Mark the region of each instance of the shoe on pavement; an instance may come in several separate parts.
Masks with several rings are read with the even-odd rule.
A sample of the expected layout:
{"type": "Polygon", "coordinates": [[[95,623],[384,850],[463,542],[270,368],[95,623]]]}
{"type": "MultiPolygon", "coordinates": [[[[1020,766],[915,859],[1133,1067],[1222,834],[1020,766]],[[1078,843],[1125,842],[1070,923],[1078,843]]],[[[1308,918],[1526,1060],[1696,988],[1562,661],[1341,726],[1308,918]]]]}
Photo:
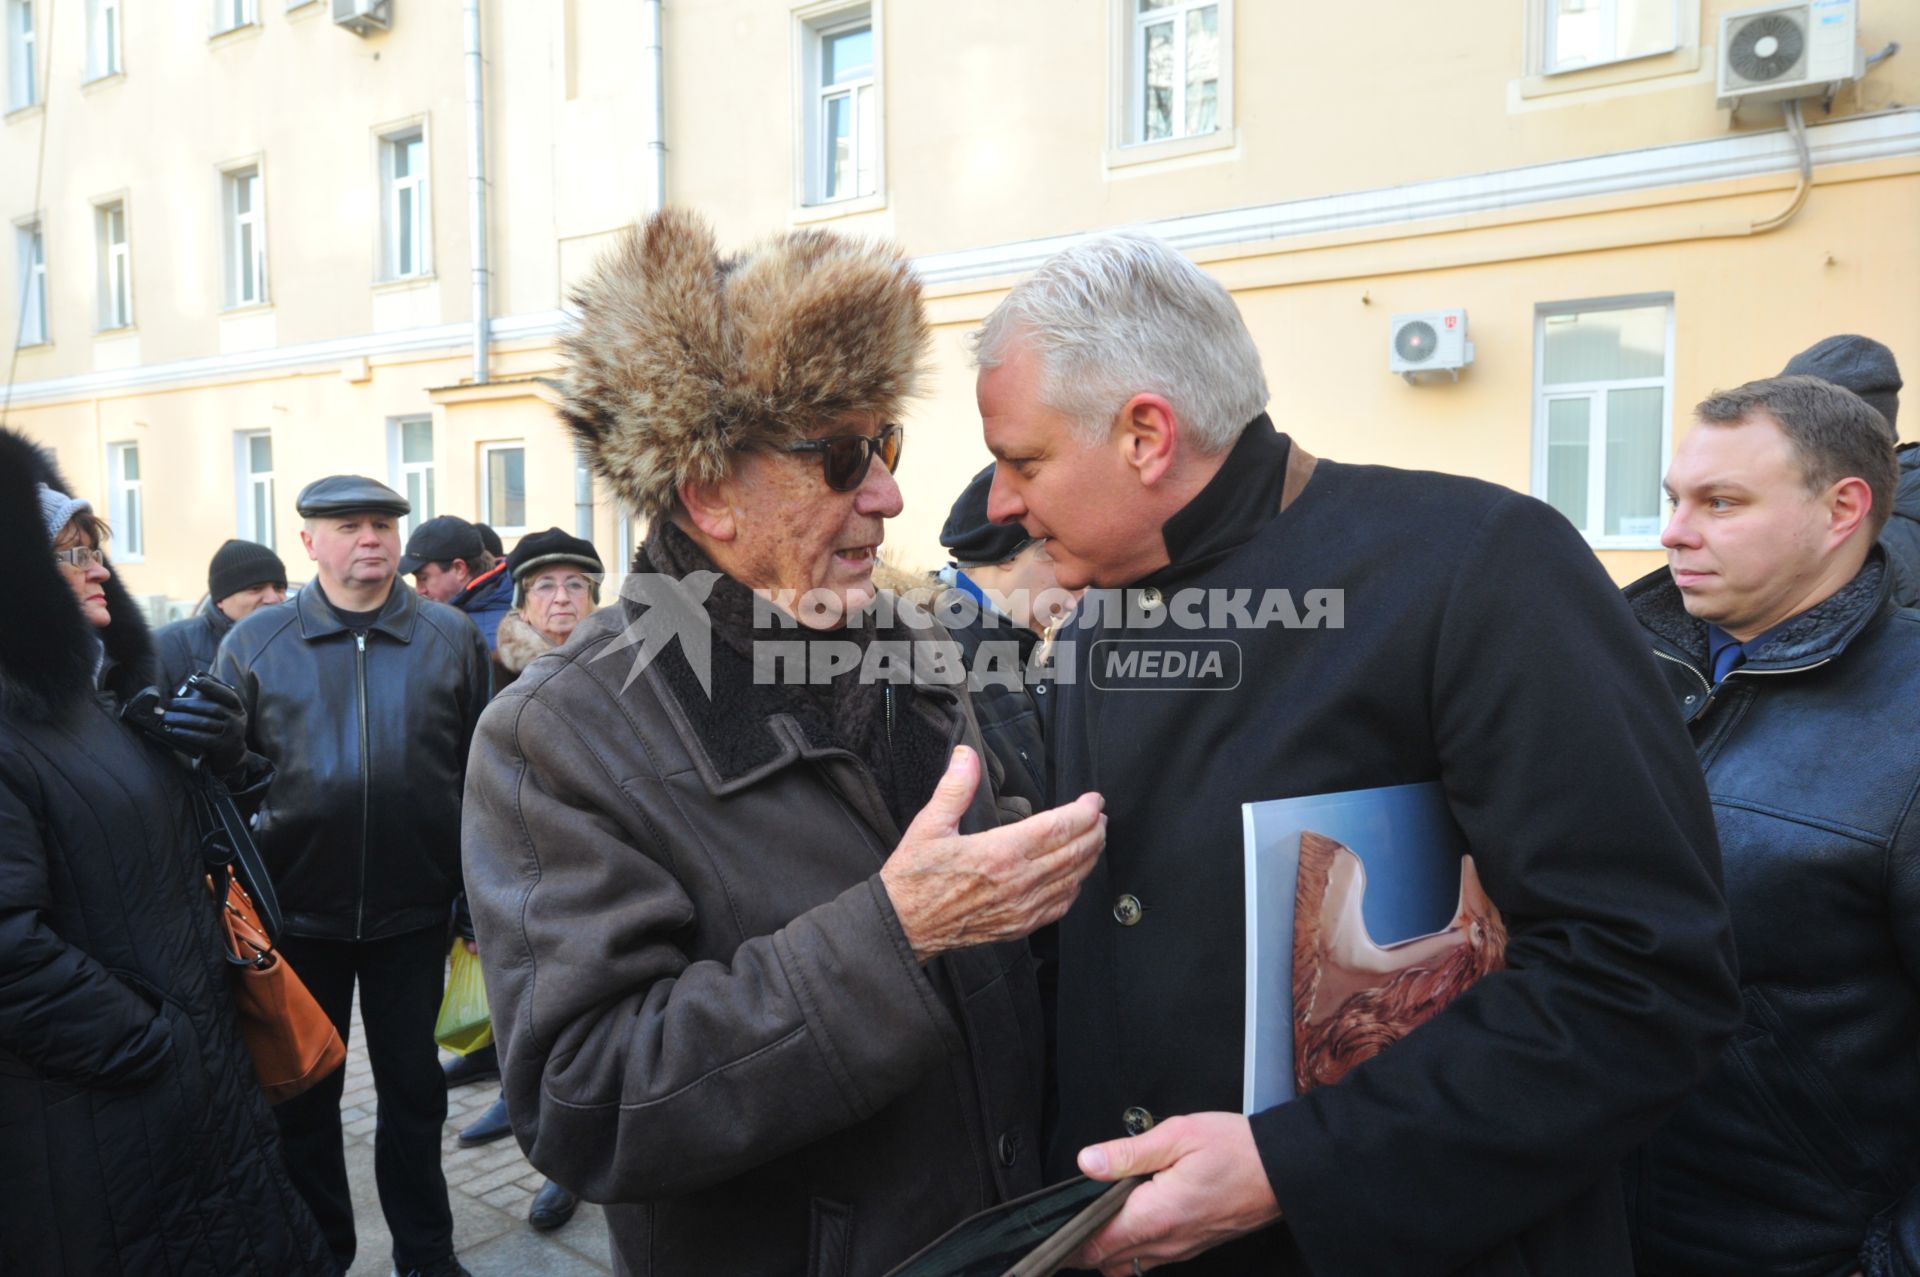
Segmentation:
{"type": "Polygon", "coordinates": [[[506,1103],[503,1093],[477,1120],[459,1132],[457,1139],[460,1147],[475,1147],[507,1137],[512,1133],[506,1103]]]}
{"type": "Polygon", "coordinates": [[[528,1217],[529,1224],[536,1230],[549,1231],[560,1228],[572,1218],[579,1202],[578,1196],[549,1178],[532,1201],[528,1217]]]}
{"type": "Polygon", "coordinates": [[[452,1255],[443,1260],[430,1264],[411,1267],[403,1272],[396,1267],[392,1270],[391,1277],[472,1277],[471,1273],[452,1255]]]}
{"type": "Polygon", "coordinates": [[[442,1066],[446,1085],[449,1089],[499,1076],[497,1047],[491,1044],[467,1055],[444,1062],[442,1066]]]}

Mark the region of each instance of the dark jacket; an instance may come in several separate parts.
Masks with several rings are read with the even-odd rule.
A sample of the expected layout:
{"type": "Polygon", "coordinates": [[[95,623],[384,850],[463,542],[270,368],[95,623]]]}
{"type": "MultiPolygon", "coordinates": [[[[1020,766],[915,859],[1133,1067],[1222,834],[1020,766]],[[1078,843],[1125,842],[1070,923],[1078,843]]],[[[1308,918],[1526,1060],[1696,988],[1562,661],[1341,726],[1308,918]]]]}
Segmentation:
{"type": "Polygon", "coordinates": [[[236,624],[220,648],[215,674],[237,689],[250,715],[250,748],[274,761],[279,773],[256,820],[256,838],[279,893],[289,932],[336,940],[377,939],[445,923],[460,885],[459,830],[467,751],[491,681],[486,649],[472,623],[462,612],[420,598],[398,579],[386,604],[363,640],[340,622],[316,580],[289,602],[262,609],[236,624]]]}
{"type": "Polygon", "coordinates": [[[1025,678],[1028,663],[1040,640],[1037,633],[989,610],[989,604],[976,604],[963,591],[950,587],[940,594],[934,604],[935,615],[968,618],[966,623],[948,626],[948,632],[960,646],[970,673],[969,690],[984,744],[997,759],[1002,776],[998,789],[1002,796],[1024,799],[1035,812],[1045,808],[1045,751],[1039,700],[1052,694],[1044,682],[1028,687],[1025,678]],[[981,644],[991,644],[984,658],[981,653],[981,644]]]}
{"type": "Polygon", "coordinates": [[[1892,515],[1882,531],[1879,542],[1887,551],[1892,577],[1892,599],[1899,607],[1920,607],[1920,443],[1909,443],[1899,447],[1897,454],[1900,469],[1892,515]]]}
{"type": "Polygon", "coordinates": [[[235,624],[209,600],[194,615],[164,626],[154,634],[154,646],[159,669],[159,686],[169,694],[193,673],[211,673],[220,642],[235,624]]]}
{"type": "Polygon", "coordinates": [[[1666,689],[1692,732],[1716,812],[1739,958],[1745,1017],[1711,1079],[1690,1097],[1629,1165],[1627,1179],[1640,1272],[1729,1277],[1920,1277],[1920,730],[1920,612],[1893,609],[1883,560],[1877,552],[1851,584],[1774,632],[1744,665],[1709,687],[1706,626],[1689,615],[1665,568],[1628,587],[1628,598],[1651,639],[1666,689]]]}
{"type": "Polygon", "coordinates": [[[1179,649],[1191,638],[1238,643],[1232,690],[1129,690],[1091,641],[1118,634],[1090,592],[1069,633],[1077,678],[1063,688],[1049,743],[1056,800],[1092,789],[1107,797],[1108,846],[1060,929],[1058,1040],[1060,1121],[1049,1142],[1051,1179],[1067,1174],[1080,1146],[1121,1135],[1129,1107],[1154,1115],[1241,1109],[1244,1006],[1243,802],[1438,780],[1510,934],[1506,970],[1489,975],[1412,1034],[1334,1083],[1252,1117],[1253,1136],[1286,1222],[1174,1272],[1578,1277],[1631,1271],[1617,1164],[1704,1075],[1739,1015],[1711,811],[1687,739],[1654,686],[1653,661],[1621,597],[1573,527],[1540,501],[1474,479],[1320,461],[1301,494],[1278,515],[1291,445],[1261,417],[1249,427],[1212,483],[1163,529],[1172,564],[1127,592],[1162,625],[1138,636],[1179,649]],[[1222,605],[1219,629],[1169,626],[1183,614],[1211,626],[1211,602],[1194,618],[1185,589],[1220,590],[1214,601],[1297,612],[1299,625],[1244,626],[1222,605]]]}
{"type": "MultiPolygon", "coordinates": [[[[1039,1186],[1040,1012],[1025,944],[956,951],[923,966],[912,953],[876,872],[901,836],[870,770],[854,755],[818,737],[726,642],[712,642],[712,696],[703,692],[679,645],[622,649],[625,630],[644,638],[647,605],[627,598],[588,617],[567,644],[541,655],[483,715],[469,778],[464,860],[515,1133],[535,1167],[606,1207],[618,1271],[644,1276],[795,1274],[877,1277],[970,1212],[1039,1186]]],[[[917,687],[899,703],[898,740],[981,747],[963,698],[946,688],[917,687]]],[[[983,785],[962,828],[972,832],[997,823],[992,796],[983,785]]]]}
{"type": "Polygon", "coordinates": [[[514,583],[503,558],[495,567],[474,580],[458,595],[450,601],[450,605],[464,612],[474,621],[490,652],[496,647],[498,625],[513,606],[514,583]]]}
{"type": "Polygon", "coordinates": [[[35,1277],[226,1277],[234,1273],[331,1274],[336,1267],[280,1159],[277,1129],[237,1030],[184,767],[178,758],[119,722],[119,701],[150,681],[154,671],[148,630],[117,578],[104,585],[113,622],[105,631],[106,690],[95,692],[95,635],[48,555],[31,484],[37,478],[71,492],[20,437],[0,431],[0,544],[6,544],[6,612],[0,618],[0,1272],[35,1277]]]}

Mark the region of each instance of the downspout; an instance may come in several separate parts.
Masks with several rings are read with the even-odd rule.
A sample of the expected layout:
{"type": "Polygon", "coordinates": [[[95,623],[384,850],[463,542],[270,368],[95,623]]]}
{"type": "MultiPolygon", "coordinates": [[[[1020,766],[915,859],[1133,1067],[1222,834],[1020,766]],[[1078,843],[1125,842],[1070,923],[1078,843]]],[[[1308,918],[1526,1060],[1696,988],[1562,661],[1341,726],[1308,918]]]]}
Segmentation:
{"type": "Polygon", "coordinates": [[[490,338],[489,265],[487,234],[487,187],[485,163],[484,69],[481,48],[480,21],[480,0],[463,0],[466,85],[470,255],[471,259],[471,307],[473,315],[473,385],[488,384],[490,338]]]}
{"type": "Polygon", "coordinates": [[[666,201],[666,137],[665,133],[662,16],[662,0],[644,0],[644,66],[651,85],[646,132],[652,182],[648,193],[650,211],[662,208],[666,201]]]}

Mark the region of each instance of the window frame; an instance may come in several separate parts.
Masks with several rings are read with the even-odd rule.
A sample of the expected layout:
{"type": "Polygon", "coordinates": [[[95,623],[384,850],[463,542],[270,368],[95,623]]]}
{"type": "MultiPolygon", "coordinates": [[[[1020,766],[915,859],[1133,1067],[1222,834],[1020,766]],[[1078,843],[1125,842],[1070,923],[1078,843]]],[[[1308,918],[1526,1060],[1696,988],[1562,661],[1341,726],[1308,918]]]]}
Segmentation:
{"type": "Polygon", "coordinates": [[[403,543],[419,525],[437,514],[437,452],[438,434],[431,414],[409,414],[388,418],[389,473],[392,477],[394,489],[408,499],[412,510],[400,520],[400,533],[403,543]],[[408,462],[405,455],[405,431],[408,426],[424,424],[428,430],[428,461],[408,462]],[[420,489],[426,498],[426,502],[414,501],[407,480],[416,474],[424,478],[420,489]]]}
{"type": "Polygon", "coordinates": [[[479,445],[479,463],[477,474],[479,491],[476,506],[481,512],[480,521],[489,525],[503,538],[522,536],[526,533],[528,526],[525,520],[529,498],[527,460],[528,452],[526,441],[522,438],[486,442],[479,445]],[[494,454],[515,451],[521,452],[522,482],[522,522],[516,524],[503,522],[495,517],[490,478],[490,459],[494,454]]]}
{"type": "Polygon", "coordinates": [[[885,207],[887,198],[885,121],[886,117],[883,6],[876,0],[848,4],[845,0],[822,0],[794,7],[794,119],[796,123],[794,188],[796,209],[804,214],[831,216],[885,207]],[[854,192],[829,197],[825,194],[830,153],[826,135],[829,99],[846,94],[853,112],[852,131],[858,149],[863,115],[859,108],[859,90],[864,88],[870,93],[871,191],[858,189],[859,158],[856,154],[854,192]],[[824,83],[825,41],[862,27],[869,29],[873,52],[871,74],[864,80],[830,86],[824,83]]]}
{"type": "Polygon", "coordinates": [[[96,332],[114,333],[135,328],[135,305],[133,272],[131,262],[131,232],[128,200],[123,195],[97,201],[94,206],[96,227],[98,284],[97,291],[96,332]],[[118,213],[122,238],[116,243],[112,238],[113,218],[118,213]]]}
{"type": "Polygon", "coordinates": [[[216,37],[261,24],[259,0],[214,0],[214,10],[212,35],[216,37]]]}
{"type": "Polygon", "coordinates": [[[124,42],[122,0],[86,0],[86,40],[85,81],[89,83],[124,73],[124,42]]]}
{"type": "Polygon", "coordinates": [[[16,344],[22,348],[51,344],[44,225],[42,217],[34,216],[16,222],[16,261],[20,291],[20,304],[17,312],[16,344]]]}
{"type": "Polygon", "coordinates": [[[28,109],[41,103],[41,89],[38,60],[37,19],[33,0],[6,0],[6,39],[8,59],[8,81],[7,108],[9,113],[28,109]],[[25,93],[20,92],[24,80],[25,93]]]}
{"type": "Polygon", "coordinates": [[[1608,391],[1656,388],[1662,389],[1660,456],[1662,473],[1653,477],[1658,510],[1665,511],[1665,493],[1659,487],[1674,446],[1674,377],[1677,309],[1673,293],[1645,293],[1536,304],[1534,322],[1531,493],[1539,499],[1548,502],[1549,440],[1548,403],[1557,400],[1587,399],[1591,405],[1588,416],[1588,526],[1577,528],[1593,550],[1659,550],[1664,516],[1651,534],[1607,536],[1593,528],[1605,528],[1605,454],[1608,391]],[[1584,382],[1544,383],[1547,322],[1553,317],[1655,307],[1665,307],[1663,374],[1657,378],[1622,378],[1584,382]]]}
{"type": "Polygon", "coordinates": [[[133,479],[124,478],[124,459],[130,451],[138,467],[140,448],[139,440],[118,440],[107,443],[107,464],[109,513],[107,519],[117,545],[116,560],[123,563],[145,561],[144,524],[144,476],[133,479]]]}
{"type": "MultiPolygon", "coordinates": [[[[1193,0],[1169,11],[1183,13],[1217,3],[1217,29],[1221,52],[1216,101],[1216,128],[1206,133],[1180,135],[1148,141],[1144,139],[1144,41],[1137,38],[1147,25],[1168,19],[1157,14],[1151,21],[1141,20],[1136,0],[1110,0],[1109,130],[1106,166],[1110,170],[1216,150],[1229,150],[1239,143],[1235,111],[1236,21],[1235,0],[1193,0]]],[[[1184,93],[1179,108],[1184,115],[1184,93]]]]}
{"type": "Polygon", "coordinates": [[[236,536],[276,550],[275,480],[277,460],[269,456],[269,469],[263,472],[252,469],[252,441],[265,438],[271,454],[273,443],[273,432],[269,428],[235,432],[236,536]],[[265,487],[265,522],[263,527],[256,516],[258,511],[257,490],[265,487]]]}
{"type": "Polygon", "coordinates": [[[381,200],[379,281],[384,282],[405,282],[434,277],[432,245],[432,152],[428,126],[423,119],[383,130],[378,134],[381,200]],[[421,171],[401,177],[396,171],[403,147],[416,140],[421,144],[421,171]],[[400,271],[402,220],[415,231],[413,270],[400,271]],[[399,210],[402,187],[413,191],[411,218],[402,219],[399,210]]]}
{"type": "Polygon", "coordinates": [[[225,310],[234,310],[270,306],[271,300],[267,270],[267,222],[265,214],[264,164],[256,159],[224,167],[220,173],[225,269],[225,310]],[[246,296],[242,289],[247,255],[252,259],[254,296],[246,296]],[[243,185],[252,182],[251,206],[244,214],[238,209],[243,185]],[[252,230],[250,253],[242,255],[243,230],[252,230]]]}
{"type": "MultiPolygon", "coordinates": [[[[1539,34],[1534,48],[1535,64],[1541,77],[1555,77],[1672,54],[1683,48],[1682,32],[1687,7],[1683,0],[1664,0],[1670,7],[1671,18],[1668,43],[1625,55],[1615,51],[1608,56],[1591,61],[1562,65],[1555,64],[1553,53],[1561,0],[1531,0],[1533,24],[1539,34]]],[[[1620,0],[1583,0],[1602,10],[1609,18],[1602,23],[1611,40],[1617,27],[1617,11],[1620,0]]]]}

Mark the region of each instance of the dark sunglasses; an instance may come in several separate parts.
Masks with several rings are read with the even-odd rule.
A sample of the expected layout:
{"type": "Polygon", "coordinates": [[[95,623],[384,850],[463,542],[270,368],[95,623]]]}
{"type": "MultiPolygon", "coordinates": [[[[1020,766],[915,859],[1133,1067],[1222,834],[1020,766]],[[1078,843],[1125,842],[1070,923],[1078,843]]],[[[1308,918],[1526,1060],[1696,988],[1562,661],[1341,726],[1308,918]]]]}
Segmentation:
{"type": "Polygon", "coordinates": [[[824,474],[830,489],[845,492],[859,488],[867,474],[873,458],[877,455],[891,473],[897,470],[903,447],[904,431],[900,425],[888,425],[877,436],[857,435],[841,435],[804,441],[787,446],[783,451],[790,453],[818,452],[821,456],[824,474]]]}

